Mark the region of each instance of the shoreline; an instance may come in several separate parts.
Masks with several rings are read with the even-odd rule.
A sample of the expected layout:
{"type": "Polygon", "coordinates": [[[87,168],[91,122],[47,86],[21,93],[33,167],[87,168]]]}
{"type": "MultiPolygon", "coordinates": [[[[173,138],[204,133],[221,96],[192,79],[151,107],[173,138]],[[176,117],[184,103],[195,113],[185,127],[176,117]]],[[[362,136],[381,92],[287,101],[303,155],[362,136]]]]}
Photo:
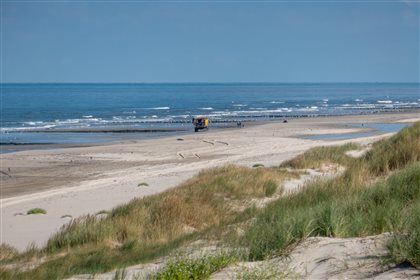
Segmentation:
{"type": "Polygon", "coordinates": [[[109,209],[135,198],[154,194],[175,186],[195,175],[201,170],[227,164],[236,164],[251,167],[255,164],[270,166],[277,165],[310,148],[322,145],[337,145],[349,142],[357,142],[365,145],[393,134],[387,133],[358,138],[326,140],[318,139],[303,139],[298,135],[367,132],[368,128],[344,126],[350,123],[391,123],[420,120],[420,111],[399,113],[292,119],[287,124],[278,121],[261,124],[247,124],[245,128],[217,129],[201,133],[184,134],[181,141],[177,135],[168,135],[156,138],[145,138],[103,143],[97,145],[52,149],[30,150],[1,154],[1,208],[3,220],[1,242],[6,242],[22,251],[32,241],[41,246],[52,233],[56,231],[71,218],[61,218],[69,214],[73,218],[87,214],[93,214],[104,209],[109,209]],[[36,207],[47,209],[47,215],[18,215],[36,207]],[[139,186],[143,181],[150,186],[139,186]]]}
{"type": "Polygon", "coordinates": [[[31,129],[19,131],[17,132],[30,133],[144,133],[165,132],[189,131],[188,129],[176,128],[138,128],[120,127],[122,128],[116,127],[92,127],[88,128],[61,128],[39,129],[31,129]]]}
{"type": "MultiPolygon", "coordinates": [[[[185,135],[194,133],[192,126],[188,128],[182,127],[167,127],[161,126],[144,128],[121,126],[109,127],[95,127],[73,128],[60,128],[32,129],[1,132],[1,134],[5,133],[43,135],[43,134],[60,135],[86,135],[95,137],[98,136],[97,139],[77,141],[77,140],[66,142],[43,141],[39,142],[29,142],[11,141],[7,142],[2,140],[0,143],[0,154],[12,153],[29,150],[41,150],[84,147],[99,146],[115,143],[123,143],[126,141],[149,139],[157,139],[165,137],[185,135]],[[104,136],[99,137],[100,133],[104,136]]],[[[366,116],[387,116],[405,114],[420,113],[420,108],[410,108],[410,109],[386,111],[376,111],[371,113],[349,114],[312,115],[310,114],[304,115],[276,116],[272,118],[257,119],[242,121],[247,127],[276,123],[283,120],[299,120],[312,119],[347,118],[366,116]]],[[[210,126],[210,131],[216,131],[236,128],[236,121],[222,121],[218,122],[214,122],[215,126],[210,126]]]]}
{"type": "MultiPolygon", "coordinates": [[[[64,133],[113,133],[148,132],[162,132],[185,131],[189,131],[192,129],[185,128],[184,124],[191,128],[191,121],[177,121],[175,120],[170,122],[143,123],[144,126],[112,126],[66,127],[59,127],[37,128],[27,127],[17,128],[1,127],[2,133],[15,133],[13,132],[34,133],[49,132],[53,133],[57,132],[64,133]]],[[[277,114],[273,115],[268,114],[262,115],[247,115],[241,116],[237,119],[232,118],[228,119],[210,119],[210,124],[214,124],[216,128],[235,127],[236,122],[256,123],[256,124],[273,122],[282,119],[320,118],[355,116],[362,116],[391,114],[412,113],[420,110],[420,106],[416,107],[393,109],[375,109],[370,112],[359,112],[328,114],[309,113],[303,114],[287,114],[281,115],[277,114]]]]}

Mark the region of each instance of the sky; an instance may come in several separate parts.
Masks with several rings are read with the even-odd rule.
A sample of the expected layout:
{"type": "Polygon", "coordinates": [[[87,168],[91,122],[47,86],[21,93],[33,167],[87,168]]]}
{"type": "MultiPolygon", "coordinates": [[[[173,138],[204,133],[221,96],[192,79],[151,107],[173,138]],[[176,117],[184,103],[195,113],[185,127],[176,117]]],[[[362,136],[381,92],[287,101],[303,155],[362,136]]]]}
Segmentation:
{"type": "Polygon", "coordinates": [[[170,82],[282,82],[286,83],[313,82],[420,82],[419,1],[413,1],[283,1],[137,1],[1,1],[1,82],[142,82],[149,83],[170,82]]]}

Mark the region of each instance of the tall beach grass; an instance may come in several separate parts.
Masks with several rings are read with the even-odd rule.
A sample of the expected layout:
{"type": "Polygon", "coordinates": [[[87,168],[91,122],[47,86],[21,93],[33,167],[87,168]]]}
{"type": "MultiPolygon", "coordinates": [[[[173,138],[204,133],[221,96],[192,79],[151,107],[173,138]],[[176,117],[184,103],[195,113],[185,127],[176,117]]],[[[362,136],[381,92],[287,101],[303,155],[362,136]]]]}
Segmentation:
{"type": "Polygon", "coordinates": [[[158,257],[168,253],[189,241],[202,237],[210,230],[219,229],[223,230],[224,225],[237,220],[244,216],[242,210],[235,207],[240,201],[256,198],[264,198],[283,191],[280,182],[286,179],[298,177],[297,173],[275,168],[249,168],[237,166],[225,166],[202,171],[196,176],[177,187],[159,194],[139,199],[135,199],[111,210],[106,217],[99,218],[95,215],[84,216],[71,221],[49,239],[45,247],[39,250],[39,256],[58,256],[30,271],[14,274],[13,279],[29,277],[33,279],[47,279],[61,278],[80,273],[94,273],[107,271],[115,267],[131,265],[158,257]]]}
{"type": "Polygon", "coordinates": [[[420,121],[389,138],[375,143],[365,156],[358,158],[347,157],[344,152],[355,147],[349,146],[315,148],[282,165],[303,168],[316,166],[322,162],[332,162],[347,166],[344,175],[329,180],[319,179],[305,186],[300,192],[272,203],[258,215],[256,221],[246,232],[242,245],[249,248],[249,259],[258,260],[288,253],[293,246],[309,236],[349,237],[370,235],[385,232],[392,232],[396,235],[390,246],[390,251],[395,260],[406,261],[419,268],[419,238],[420,224],[418,219],[420,211],[420,121]]]}

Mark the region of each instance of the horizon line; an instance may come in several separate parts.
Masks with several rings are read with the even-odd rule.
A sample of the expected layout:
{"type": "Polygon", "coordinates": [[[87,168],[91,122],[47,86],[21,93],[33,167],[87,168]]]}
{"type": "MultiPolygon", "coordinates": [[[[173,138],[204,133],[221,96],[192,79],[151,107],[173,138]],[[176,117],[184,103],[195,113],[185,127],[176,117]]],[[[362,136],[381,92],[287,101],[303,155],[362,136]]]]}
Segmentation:
{"type": "Polygon", "coordinates": [[[388,82],[390,81],[385,82],[381,81],[356,81],[342,82],[344,81],[336,82],[314,82],[310,81],[304,82],[266,82],[268,81],[260,82],[253,81],[251,82],[231,81],[227,82],[206,82],[202,81],[198,82],[94,82],[96,81],[88,82],[65,82],[59,81],[61,82],[0,82],[0,85],[7,84],[420,84],[420,81],[394,81],[388,82]]]}

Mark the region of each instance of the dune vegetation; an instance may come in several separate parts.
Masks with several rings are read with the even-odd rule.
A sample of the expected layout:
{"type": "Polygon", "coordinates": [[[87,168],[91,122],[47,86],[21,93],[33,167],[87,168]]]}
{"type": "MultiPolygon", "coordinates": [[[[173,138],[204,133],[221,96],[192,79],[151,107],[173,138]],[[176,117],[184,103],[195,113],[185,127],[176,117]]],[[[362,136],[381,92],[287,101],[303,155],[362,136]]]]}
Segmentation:
{"type": "Polygon", "coordinates": [[[358,237],[388,232],[392,233],[388,246],[389,260],[395,263],[407,263],[420,269],[420,121],[389,138],[374,143],[368,152],[358,159],[346,155],[347,151],[361,148],[355,144],[314,148],[277,167],[248,168],[230,165],[206,170],[177,187],[156,195],[134,200],[111,210],[107,215],[101,217],[93,215],[73,219],[59,231],[51,237],[44,248],[34,249],[19,254],[9,247],[5,247],[7,256],[0,256],[0,279],[59,279],[78,274],[89,273],[93,274],[122,268],[168,255],[196,240],[217,241],[220,247],[232,250],[239,249],[245,253],[235,257],[224,255],[220,258],[208,256],[212,261],[207,267],[205,255],[196,260],[189,258],[171,262],[153,277],[163,279],[179,267],[202,268],[205,273],[198,278],[206,278],[212,273],[238,259],[261,260],[287,254],[298,244],[309,236],[348,237],[358,237]],[[282,196],[281,183],[288,179],[295,178],[306,168],[318,168],[324,164],[332,164],[345,167],[345,171],[332,178],[315,179],[296,192],[282,196]],[[9,269],[12,263],[16,267],[35,258],[44,257],[44,262],[30,269],[9,269]],[[255,203],[268,198],[269,202],[262,206],[255,203]]]}
{"type": "Polygon", "coordinates": [[[48,212],[44,209],[40,208],[33,208],[27,211],[27,215],[40,214],[45,214],[48,212]]]}
{"type": "Polygon", "coordinates": [[[50,279],[61,278],[80,273],[94,273],[107,271],[116,267],[131,265],[167,254],[182,245],[190,241],[207,236],[210,231],[214,234],[222,233],[226,226],[241,219],[247,219],[247,215],[239,205],[248,200],[269,197],[282,192],[281,182],[290,178],[296,178],[300,175],[296,172],[289,172],[282,168],[271,168],[259,169],[234,166],[226,166],[203,171],[196,176],[177,187],[159,194],[139,199],[134,199],[130,202],[113,209],[104,217],[93,215],[85,216],[72,220],[49,239],[46,246],[30,253],[23,253],[8,261],[26,261],[31,258],[47,256],[51,259],[33,270],[22,272],[16,274],[3,269],[3,278],[24,279],[28,277],[32,279],[50,279]]]}

